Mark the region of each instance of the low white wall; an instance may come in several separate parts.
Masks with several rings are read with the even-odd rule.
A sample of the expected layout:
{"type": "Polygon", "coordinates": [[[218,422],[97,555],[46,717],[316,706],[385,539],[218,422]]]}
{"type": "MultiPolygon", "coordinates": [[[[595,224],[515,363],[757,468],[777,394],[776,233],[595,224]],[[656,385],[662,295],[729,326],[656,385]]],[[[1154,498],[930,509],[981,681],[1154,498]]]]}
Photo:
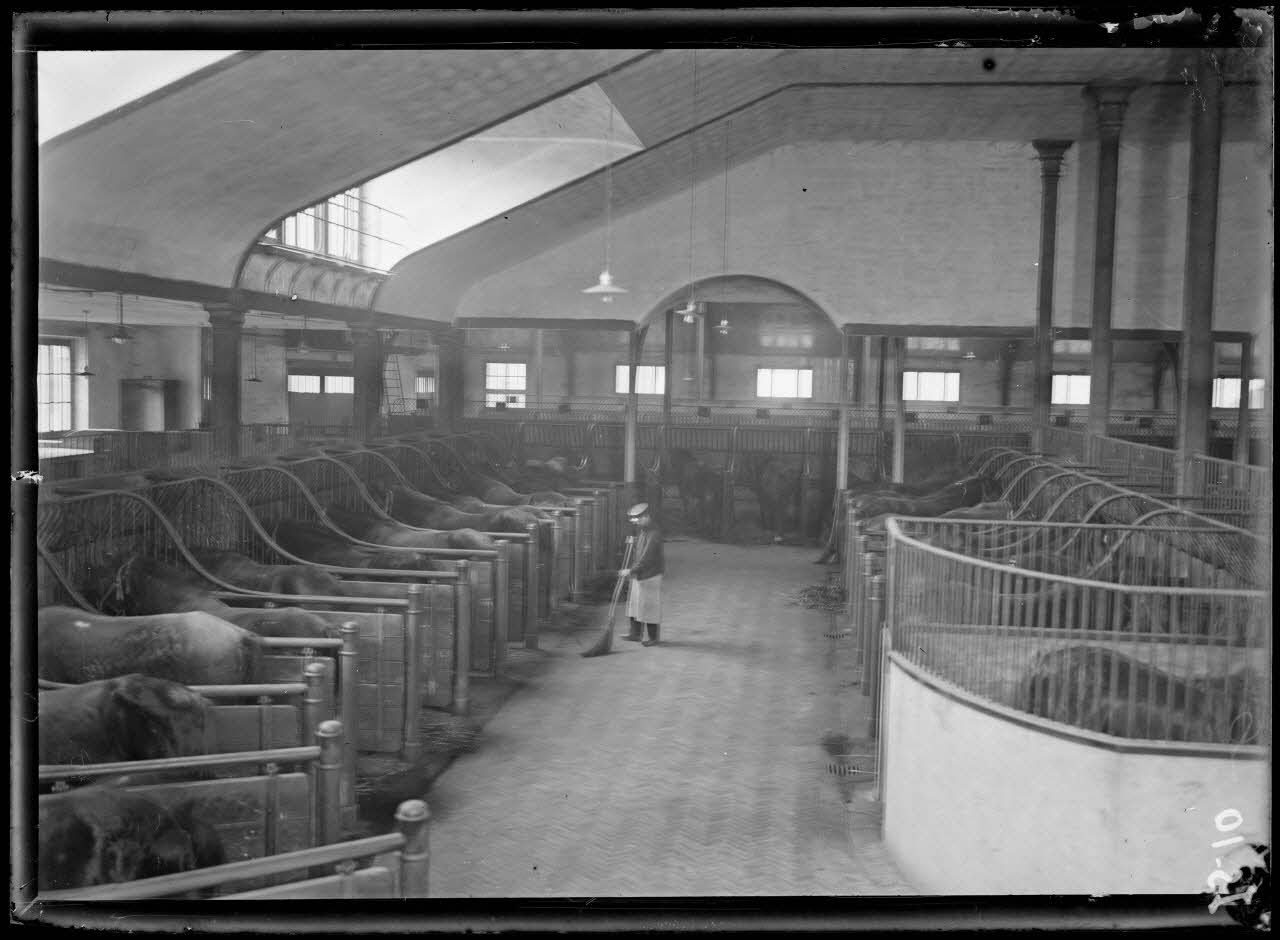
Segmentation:
{"type": "Polygon", "coordinates": [[[1267,759],[1263,748],[1168,745],[1157,750],[1087,732],[1054,733],[1051,723],[983,702],[890,656],[884,688],[882,786],[885,843],[906,876],[922,894],[1194,894],[1206,889],[1206,880],[1229,847],[1214,849],[1210,843],[1237,834],[1264,839],[1270,828],[1267,759]],[[1227,808],[1237,809],[1245,822],[1232,833],[1216,830],[1214,817],[1227,808]]]}

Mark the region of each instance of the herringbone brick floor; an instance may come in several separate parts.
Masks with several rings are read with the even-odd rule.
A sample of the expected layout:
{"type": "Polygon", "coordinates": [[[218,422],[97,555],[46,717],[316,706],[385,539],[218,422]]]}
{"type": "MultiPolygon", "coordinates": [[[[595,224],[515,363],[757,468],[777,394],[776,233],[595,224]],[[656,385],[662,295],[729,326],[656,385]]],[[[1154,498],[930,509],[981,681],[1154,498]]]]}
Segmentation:
{"type": "Polygon", "coordinates": [[[776,895],[878,895],[912,893],[880,843],[875,804],[858,795],[847,801],[821,742],[826,732],[864,733],[862,695],[848,687],[854,671],[834,647],[827,614],[789,603],[789,595],[823,578],[810,550],[778,546],[742,547],[695,541],[668,541],[662,644],[651,649],[619,640],[627,622],[621,615],[613,654],[588,660],[577,655],[595,636],[544,633],[538,655],[548,660],[487,724],[479,751],[459,758],[431,787],[431,895],[441,897],[776,895]]]}

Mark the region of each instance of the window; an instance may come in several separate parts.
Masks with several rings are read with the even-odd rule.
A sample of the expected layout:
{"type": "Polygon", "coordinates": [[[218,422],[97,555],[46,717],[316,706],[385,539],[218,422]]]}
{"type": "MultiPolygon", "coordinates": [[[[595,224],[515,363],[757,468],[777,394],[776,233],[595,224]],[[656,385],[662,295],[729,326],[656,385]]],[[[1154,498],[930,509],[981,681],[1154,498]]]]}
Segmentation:
{"type": "Polygon", "coordinates": [[[435,395],[436,387],[436,377],[431,374],[418,374],[415,380],[415,397],[417,410],[425,410],[429,407],[430,399],[435,395]]]}
{"type": "MultiPolygon", "coordinates": [[[[663,394],[665,387],[665,366],[639,365],[637,368],[635,386],[637,394],[663,394]]],[[[615,392],[621,394],[628,394],[628,365],[620,364],[615,366],[615,392]]]]}
{"type": "Polygon", "coordinates": [[[1091,340],[1085,339],[1075,339],[1071,340],[1053,340],[1053,353],[1056,355],[1089,355],[1092,347],[1091,340]]]}
{"type": "Polygon", "coordinates": [[[812,398],[812,382],[813,370],[809,368],[757,368],[757,397],[766,398],[812,398]]]}
{"type": "Polygon", "coordinates": [[[38,432],[71,430],[72,348],[69,342],[43,342],[38,345],[37,380],[38,432]]]}
{"type": "Polygon", "coordinates": [[[362,235],[377,239],[378,235],[362,226],[362,206],[366,205],[361,197],[359,187],[346,191],[288,217],[266,234],[265,239],[302,250],[314,252],[338,259],[362,263],[361,246],[362,235]]]}
{"type": "Polygon", "coordinates": [[[324,377],[323,387],[326,394],[354,394],[354,376],[329,375],[324,377]]]}
{"type": "Polygon", "coordinates": [[[291,393],[319,394],[321,390],[321,379],[320,375],[290,374],[287,381],[287,390],[291,393]]]}
{"type": "MultiPolygon", "coordinates": [[[[1240,403],[1240,388],[1241,382],[1238,377],[1217,377],[1213,382],[1211,406],[1215,408],[1238,408],[1240,403]]],[[[1248,389],[1248,401],[1247,408],[1252,409],[1259,409],[1263,407],[1264,379],[1250,379],[1248,389]]]]}
{"type": "Polygon", "coordinates": [[[500,406],[514,408],[526,408],[526,374],[527,364],[522,362],[488,362],[485,368],[485,406],[490,408],[500,406]]]}
{"type": "Polygon", "coordinates": [[[957,371],[935,372],[913,371],[903,371],[902,397],[904,401],[926,401],[959,402],[959,379],[961,374],[957,371]]]}
{"type": "Polygon", "coordinates": [[[960,352],[960,339],[943,337],[907,337],[905,346],[908,351],[960,352]]]}
{"type": "Polygon", "coordinates": [[[1051,404],[1078,405],[1087,405],[1090,401],[1090,375],[1054,374],[1052,378],[1051,397],[1051,404]]]}

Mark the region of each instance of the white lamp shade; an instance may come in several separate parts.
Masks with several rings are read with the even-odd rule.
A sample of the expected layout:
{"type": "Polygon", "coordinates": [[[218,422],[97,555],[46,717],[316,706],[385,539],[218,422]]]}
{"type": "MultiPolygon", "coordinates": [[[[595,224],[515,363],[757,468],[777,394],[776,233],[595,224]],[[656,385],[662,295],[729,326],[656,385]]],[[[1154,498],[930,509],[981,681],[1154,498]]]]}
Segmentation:
{"type": "Polygon", "coordinates": [[[599,276],[598,283],[587,288],[583,289],[582,293],[606,295],[603,299],[607,300],[611,299],[608,295],[613,295],[627,293],[627,290],[614,284],[612,277],[609,271],[606,268],[599,276]]]}

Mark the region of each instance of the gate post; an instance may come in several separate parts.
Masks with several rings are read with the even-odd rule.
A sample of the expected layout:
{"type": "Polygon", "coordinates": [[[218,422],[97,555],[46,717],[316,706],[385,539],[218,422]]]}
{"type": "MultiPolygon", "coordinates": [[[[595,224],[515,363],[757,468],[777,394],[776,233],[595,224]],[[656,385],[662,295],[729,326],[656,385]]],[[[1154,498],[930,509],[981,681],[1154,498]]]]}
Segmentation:
{"type": "Polygon", "coordinates": [[[872,628],[868,633],[871,643],[868,652],[867,661],[871,666],[867,688],[870,706],[867,718],[868,737],[875,739],[879,734],[878,717],[881,679],[882,637],[881,626],[883,622],[885,579],[883,573],[873,576],[869,587],[870,617],[872,628]]]}

